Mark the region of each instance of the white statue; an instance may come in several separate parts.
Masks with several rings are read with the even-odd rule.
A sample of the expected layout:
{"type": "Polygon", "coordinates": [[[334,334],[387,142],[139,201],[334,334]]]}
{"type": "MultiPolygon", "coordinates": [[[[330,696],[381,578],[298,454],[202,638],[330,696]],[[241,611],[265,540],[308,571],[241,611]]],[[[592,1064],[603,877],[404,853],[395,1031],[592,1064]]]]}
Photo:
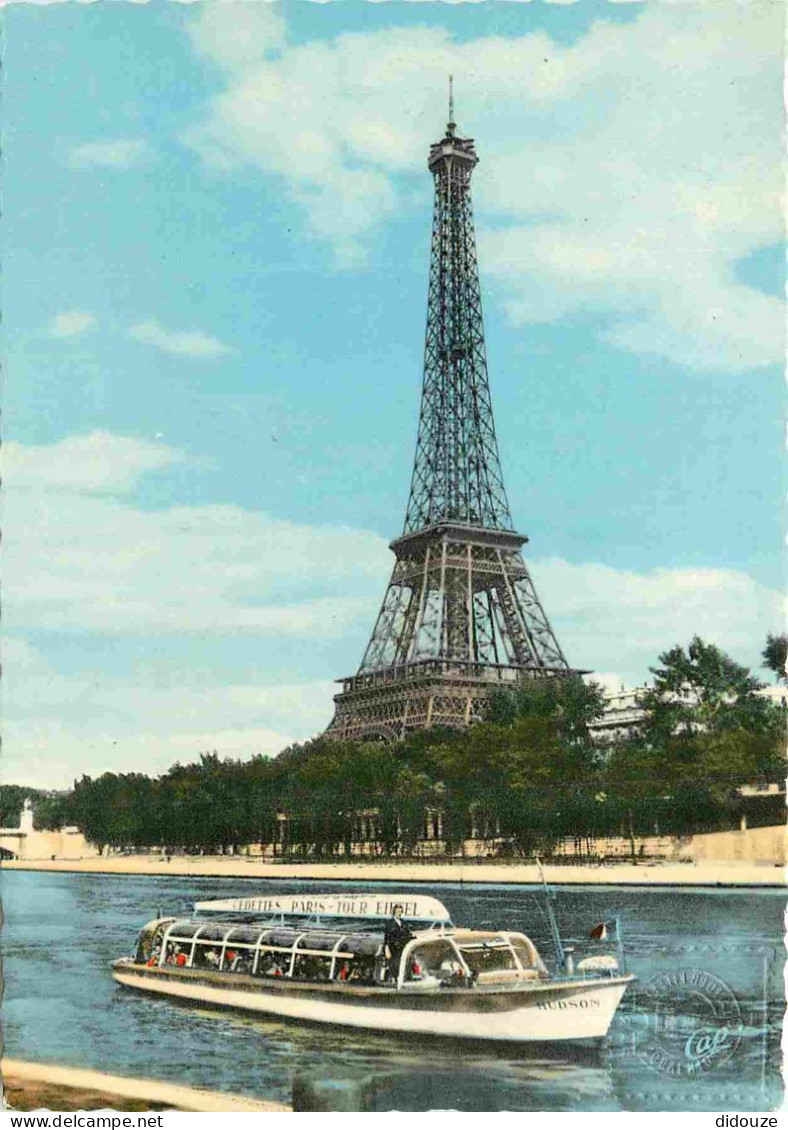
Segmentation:
{"type": "Polygon", "coordinates": [[[33,832],[33,807],[29,798],[25,798],[22,811],[20,817],[19,827],[21,831],[28,833],[33,832]]]}

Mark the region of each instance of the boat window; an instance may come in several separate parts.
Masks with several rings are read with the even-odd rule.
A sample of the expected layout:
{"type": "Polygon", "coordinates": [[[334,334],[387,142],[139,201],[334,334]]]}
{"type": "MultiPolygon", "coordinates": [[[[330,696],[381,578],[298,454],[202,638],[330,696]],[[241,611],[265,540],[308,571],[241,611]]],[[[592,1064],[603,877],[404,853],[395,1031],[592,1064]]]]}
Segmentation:
{"type": "Polygon", "coordinates": [[[138,937],[135,949],[135,962],[139,964],[143,964],[151,957],[153,932],[152,930],[143,930],[138,937]]]}
{"type": "Polygon", "coordinates": [[[318,956],[312,954],[296,955],[293,970],[292,977],[297,980],[316,982],[328,981],[330,977],[332,960],[330,955],[318,956]]]}
{"type": "Polygon", "coordinates": [[[374,984],[377,978],[378,971],[378,962],[372,954],[348,957],[338,958],[336,962],[334,980],[341,983],[374,984]]]}
{"type": "Polygon", "coordinates": [[[156,964],[161,951],[162,942],[166,928],[171,924],[172,919],[161,921],[155,921],[147,925],[141,932],[138,939],[135,956],[135,961],[140,964],[156,964]]]}
{"type": "Polygon", "coordinates": [[[194,968],[204,968],[218,970],[221,960],[222,945],[214,939],[207,939],[199,938],[194,950],[194,955],[192,964],[194,968]]]}
{"type": "Polygon", "coordinates": [[[233,948],[232,944],[226,945],[220,967],[222,971],[240,974],[248,974],[252,972],[254,957],[254,952],[252,948],[233,948]]]}
{"type": "Polygon", "coordinates": [[[294,929],[280,928],[271,930],[269,937],[263,944],[279,947],[292,947],[294,944],[304,932],[294,929]]]}
{"type": "Polygon", "coordinates": [[[539,969],[543,969],[544,967],[533,945],[529,945],[523,939],[513,938],[509,938],[510,942],[523,968],[528,969],[534,968],[539,969]]]}
{"type": "Polygon", "coordinates": [[[209,940],[217,942],[222,942],[228,931],[228,925],[225,923],[214,923],[208,924],[202,923],[198,923],[199,937],[200,941],[209,940]]]}
{"type": "Polygon", "coordinates": [[[243,945],[256,945],[261,934],[261,928],[247,925],[234,928],[227,933],[225,941],[228,945],[233,943],[243,945]]]}
{"type": "Polygon", "coordinates": [[[179,967],[185,967],[188,963],[191,946],[188,942],[184,944],[169,939],[166,943],[164,958],[164,964],[179,967]]]}
{"type": "Polygon", "coordinates": [[[426,943],[414,948],[405,959],[406,967],[403,978],[407,981],[416,981],[428,978],[435,978],[443,982],[460,981],[465,977],[465,971],[453,944],[448,941],[426,943]]]}
{"type": "Polygon", "coordinates": [[[346,936],[343,945],[343,949],[356,954],[368,956],[373,956],[377,955],[383,943],[383,934],[354,934],[346,936]]]}
{"type": "Polygon", "coordinates": [[[260,953],[258,957],[257,967],[254,971],[257,976],[279,978],[287,976],[290,968],[291,956],[290,952],[279,952],[267,950],[260,953]]]}
{"type": "Polygon", "coordinates": [[[498,942],[483,942],[460,946],[462,956],[472,973],[477,974],[484,972],[516,969],[514,956],[508,943],[498,942]]]}
{"type": "Polygon", "coordinates": [[[333,951],[342,936],[335,933],[310,932],[302,936],[298,943],[298,949],[303,950],[333,951]]]}

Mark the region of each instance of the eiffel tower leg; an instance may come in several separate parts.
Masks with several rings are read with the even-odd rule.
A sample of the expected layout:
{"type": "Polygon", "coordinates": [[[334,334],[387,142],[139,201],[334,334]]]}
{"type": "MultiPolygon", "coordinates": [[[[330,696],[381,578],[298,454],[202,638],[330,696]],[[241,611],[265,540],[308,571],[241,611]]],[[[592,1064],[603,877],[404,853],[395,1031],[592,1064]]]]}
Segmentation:
{"type": "Polygon", "coordinates": [[[473,579],[473,566],[470,546],[462,548],[459,553],[453,545],[451,551],[451,558],[445,569],[446,645],[445,655],[451,660],[455,660],[466,666],[473,659],[473,649],[472,606],[469,607],[469,596],[472,591],[473,579]]]}
{"type": "Polygon", "coordinates": [[[478,662],[478,654],[476,636],[474,610],[474,576],[472,552],[472,547],[468,545],[466,551],[466,590],[465,594],[466,610],[466,620],[468,627],[468,659],[475,663],[478,662]]]}
{"type": "Polygon", "coordinates": [[[514,586],[518,603],[531,627],[531,637],[539,654],[546,665],[555,668],[564,668],[569,670],[569,666],[536,593],[532,580],[527,572],[515,581],[514,586]]]}
{"type": "Polygon", "coordinates": [[[501,582],[498,588],[499,603],[501,608],[514,662],[521,665],[540,662],[525,620],[519,608],[504,556],[499,550],[498,555],[501,574],[501,582]]]}
{"type": "MultiPolygon", "coordinates": [[[[412,602],[413,613],[406,627],[406,631],[403,635],[401,653],[404,661],[408,662],[414,659],[420,627],[424,619],[426,601],[428,600],[430,560],[431,549],[428,545],[424,554],[424,562],[418,587],[418,598],[412,602]]],[[[416,594],[414,589],[414,598],[416,594]]]]}
{"type": "Polygon", "coordinates": [[[402,615],[402,607],[406,591],[396,583],[396,572],[384,598],[371,638],[362,661],[361,670],[375,669],[386,665],[394,657],[388,653],[391,647],[391,642],[398,637],[397,627],[402,615]]]}

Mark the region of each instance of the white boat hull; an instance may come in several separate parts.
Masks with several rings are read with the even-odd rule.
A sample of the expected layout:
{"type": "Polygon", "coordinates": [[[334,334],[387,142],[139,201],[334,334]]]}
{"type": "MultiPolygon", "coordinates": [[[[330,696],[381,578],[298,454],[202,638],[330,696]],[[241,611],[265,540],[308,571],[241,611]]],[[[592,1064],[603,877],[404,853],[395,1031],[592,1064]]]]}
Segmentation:
{"type": "Polygon", "coordinates": [[[533,1042],[598,1040],[605,1036],[632,975],[561,982],[543,981],[514,990],[442,990],[433,994],[381,988],[352,993],[327,992],[323,986],[268,986],[263,982],[233,985],[234,976],[194,977],[163,969],[150,971],[118,962],[113,969],[114,979],[126,987],[186,1001],[308,1022],[382,1031],[478,1040],[533,1042]]]}

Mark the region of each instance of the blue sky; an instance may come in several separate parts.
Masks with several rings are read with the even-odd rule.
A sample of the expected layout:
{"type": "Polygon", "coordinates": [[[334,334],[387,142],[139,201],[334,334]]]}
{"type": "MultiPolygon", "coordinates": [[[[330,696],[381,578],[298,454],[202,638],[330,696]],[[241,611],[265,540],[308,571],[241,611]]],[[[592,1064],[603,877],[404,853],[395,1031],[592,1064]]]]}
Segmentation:
{"type": "Polygon", "coordinates": [[[478,141],[474,193],[493,398],[508,494],[542,598],[569,659],[614,681],[641,681],[659,651],[698,632],[754,665],[767,630],[781,630],[784,423],[780,5],[660,3],[486,4],[333,3],[14,5],[6,10],[3,348],[6,362],[6,780],[63,785],[82,772],[135,768],[158,771],[211,747],[234,757],[272,751],[320,730],[330,720],[332,680],[356,670],[391,568],[386,542],[401,532],[418,414],[431,210],[426,151],[444,128],[446,75],[455,72],[458,130],[478,141]]]}

